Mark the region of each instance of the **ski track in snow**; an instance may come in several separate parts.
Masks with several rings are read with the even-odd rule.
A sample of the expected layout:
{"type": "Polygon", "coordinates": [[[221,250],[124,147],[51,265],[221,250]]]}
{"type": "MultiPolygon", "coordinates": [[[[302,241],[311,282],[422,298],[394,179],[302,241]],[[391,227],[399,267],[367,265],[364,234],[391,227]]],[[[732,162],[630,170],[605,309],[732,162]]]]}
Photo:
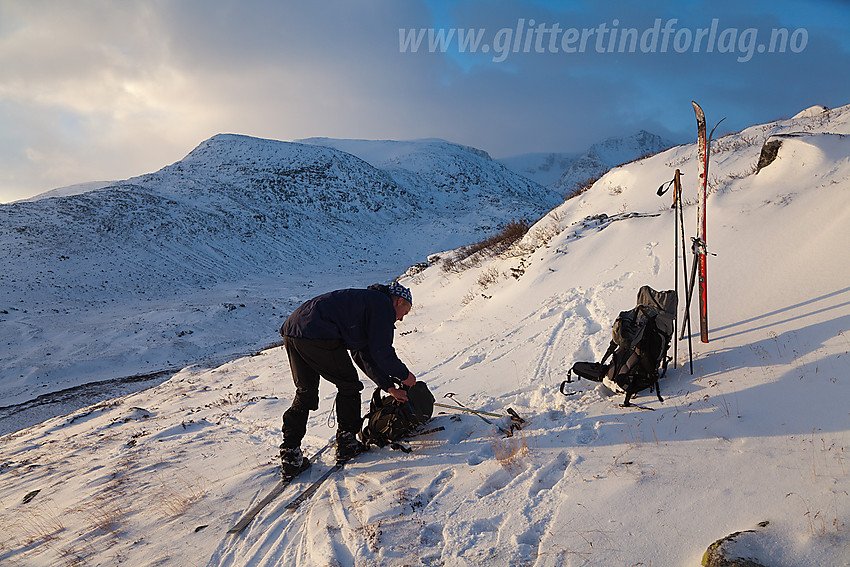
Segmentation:
{"type": "MultiPolygon", "coordinates": [[[[385,459],[385,449],[375,449],[356,460],[293,514],[283,510],[286,500],[297,491],[292,487],[239,537],[223,541],[208,565],[268,564],[274,557],[298,558],[294,564],[325,565],[352,565],[356,556],[358,565],[398,564],[412,561],[424,565],[441,565],[459,558],[472,562],[505,560],[504,545],[528,558],[537,555],[550,521],[545,511],[555,501],[560,500],[576,476],[571,469],[575,456],[563,448],[551,457],[505,468],[494,459],[494,444],[509,442],[495,439],[482,422],[471,416],[456,417],[442,416],[435,420],[447,430],[431,435],[432,440],[411,443],[416,451],[412,454],[391,453],[392,461],[385,459]],[[458,477],[476,477],[474,492],[459,491],[453,486],[458,477]],[[381,555],[374,560],[363,559],[373,554],[381,555]],[[459,459],[466,459],[466,465],[458,466],[459,459]],[[525,495],[514,503],[516,495],[525,495]]],[[[546,426],[562,421],[561,415],[550,419],[546,426]]]]}

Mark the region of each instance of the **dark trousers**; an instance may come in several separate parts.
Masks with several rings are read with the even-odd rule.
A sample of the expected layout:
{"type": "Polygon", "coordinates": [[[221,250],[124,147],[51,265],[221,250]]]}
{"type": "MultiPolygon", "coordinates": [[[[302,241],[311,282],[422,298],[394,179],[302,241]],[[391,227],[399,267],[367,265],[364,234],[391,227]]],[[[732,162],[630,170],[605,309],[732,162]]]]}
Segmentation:
{"type": "Polygon", "coordinates": [[[291,406],[283,415],[284,442],[281,447],[290,448],[298,447],[306,433],[306,427],[310,410],[318,410],[320,376],[337,386],[336,409],[340,431],[359,432],[361,424],[360,405],[360,392],[363,387],[349,354],[342,341],[283,337],[296,390],[295,396],[291,406]]]}

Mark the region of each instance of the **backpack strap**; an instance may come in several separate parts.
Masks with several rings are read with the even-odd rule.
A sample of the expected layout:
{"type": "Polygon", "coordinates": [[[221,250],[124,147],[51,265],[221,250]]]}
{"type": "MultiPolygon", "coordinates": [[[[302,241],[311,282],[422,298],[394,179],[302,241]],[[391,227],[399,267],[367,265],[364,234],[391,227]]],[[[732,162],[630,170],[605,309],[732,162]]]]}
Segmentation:
{"type": "Polygon", "coordinates": [[[606,352],[601,361],[601,364],[605,364],[607,359],[611,356],[613,355],[616,350],[618,345],[612,340],[610,343],[608,348],[606,352]]]}
{"type": "Polygon", "coordinates": [[[566,396],[570,396],[575,395],[579,393],[578,391],[569,392],[565,391],[567,384],[572,382],[570,380],[566,380],[561,383],[561,384],[559,389],[560,393],[566,396]]]}
{"type": "MultiPolygon", "coordinates": [[[[566,396],[571,396],[579,393],[578,391],[568,392],[566,390],[567,385],[574,381],[572,377],[574,367],[570,367],[567,374],[567,379],[562,382],[559,388],[560,393],[566,396]]],[[[613,355],[617,348],[617,344],[612,340],[609,345],[609,346],[600,363],[600,365],[605,365],[607,359],[613,355]]],[[[577,372],[577,379],[583,377],[577,372]]]]}

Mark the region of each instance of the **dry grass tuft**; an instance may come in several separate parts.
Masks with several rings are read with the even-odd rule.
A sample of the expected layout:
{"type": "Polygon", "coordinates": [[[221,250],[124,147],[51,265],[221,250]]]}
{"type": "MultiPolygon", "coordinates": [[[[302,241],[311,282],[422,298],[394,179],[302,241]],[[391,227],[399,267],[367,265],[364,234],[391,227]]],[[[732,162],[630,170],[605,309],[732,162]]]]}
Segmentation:
{"type": "Polygon", "coordinates": [[[160,479],[161,487],[157,492],[153,499],[153,503],[160,509],[165,511],[171,516],[177,516],[181,515],[194,503],[201,499],[207,493],[205,478],[198,476],[194,479],[189,481],[185,478],[179,478],[174,482],[168,483],[164,480],[160,479]]]}
{"type": "Polygon", "coordinates": [[[87,519],[92,529],[103,533],[116,535],[119,531],[124,521],[126,514],[125,510],[114,500],[108,500],[104,498],[95,498],[78,511],[87,519]]]}
{"type": "Polygon", "coordinates": [[[518,430],[515,435],[508,437],[493,435],[491,441],[496,459],[504,469],[511,470],[520,466],[524,459],[530,456],[535,446],[535,440],[533,436],[526,433],[522,430],[518,430]]]}

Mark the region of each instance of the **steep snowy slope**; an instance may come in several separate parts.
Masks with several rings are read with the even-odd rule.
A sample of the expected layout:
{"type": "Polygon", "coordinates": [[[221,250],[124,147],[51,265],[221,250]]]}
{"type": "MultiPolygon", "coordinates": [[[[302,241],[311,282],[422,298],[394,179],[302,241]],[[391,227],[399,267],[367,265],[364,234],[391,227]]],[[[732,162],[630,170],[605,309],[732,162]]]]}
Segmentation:
{"type": "MultiPolygon", "coordinates": [[[[573,361],[599,359],[609,341],[611,324],[618,311],[632,307],[640,285],[669,288],[681,263],[673,258],[673,217],[668,196],[659,199],[654,190],[681,168],[688,202],[696,197],[696,145],[683,146],[609,172],[584,194],[561,205],[539,222],[512,252],[461,272],[444,272],[438,263],[402,281],[413,288],[415,308],[397,330],[398,353],[444,403],[449,392],[466,405],[502,414],[510,406],[528,420],[523,431],[509,440],[474,415],[434,417],[445,430],[415,441],[410,455],[378,448],[360,457],[294,514],[282,508],[304,483],[287,490],[238,537],[225,534],[239,515],[274,484],[280,417],[294,395],[285,353],[278,347],[210,369],[189,367],[154,389],[112,400],[1,438],[0,561],[15,564],[347,565],[697,565],[709,544],[739,530],[737,552],[764,565],[850,565],[850,480],[847,461],[850,292],[845,254],[850,214],[850,106],[751,128],[715,142],[708,213],[711,343],[694,343],[694,375],[688,373],[686,341],[680,342],[678,361],[661,383],[664,403],[645,393],[636,400],[654,411],[619,408],[621,397],[594,383],[570,383],[567,397],[557,391],[573,361]],[[755,174],[760,151],[765,141],[782,140],[775,160],[755,174]]],[[[311,454],[332,435],[333,388],[323,387],[320,409],[312,415],[305,447],[311,454]]],[[[695,206],[685,209],[689,234],[693,234],[695,206]]],[[[325,458],[303,480],[317,477],[328,463],[325,458]]]]}

